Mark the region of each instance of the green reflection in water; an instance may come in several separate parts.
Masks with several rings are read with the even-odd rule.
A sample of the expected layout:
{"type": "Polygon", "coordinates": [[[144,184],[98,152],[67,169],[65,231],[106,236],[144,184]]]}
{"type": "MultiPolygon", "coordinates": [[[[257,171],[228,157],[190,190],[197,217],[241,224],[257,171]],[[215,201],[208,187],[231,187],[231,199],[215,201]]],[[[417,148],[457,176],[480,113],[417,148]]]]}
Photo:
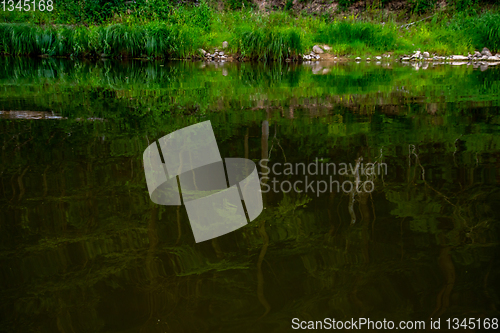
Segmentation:
{"type": "MultiPolygon", "coordinates": [[[[465,67],[439,67],[416,71],[408,67],[347,64],[324,67],[246,64],[205,65],[198,63],[102,62],[98,63],[0,58],[0,110],[13,111],[0,114],[1,151],[0,178],[0,240],[1,330],[12,332],[180,332],[291,331],[292,318],[311,320],[369,317],[373,320],[426,320],[431,317],[498,317],[499,295],[498,243],[500,195],[498,167],[500,162],[500,78],[498,69],[478,70],[465,67]],[[195,244],[184,207],[157,206],[149,200],[142,164],[142,152],[149,143],[175,130],[205,120],[211,120],[222,157],[246,157],[257,162],[266,157],[270,168],[279,163],[311,163],[317,158],[336,163],[354,163],[361,156],[364,163],[383,162],[389,167],[386,175],[374,177],[375,191],[354,197],[344,193],[264,193],[265,210],[257,220],[243,228],[213,240],[195,244]],[[262,130],[264,121],[269,121],[269,134],[262,130]]],[[[269,175],[280,181],[304,181],[304,175],[269,175]]],[[[310,176],[315,181],[327,179],[323,176],[310,176]]],[[[342,182],[349,176],[336,176],[342,182]]]]}

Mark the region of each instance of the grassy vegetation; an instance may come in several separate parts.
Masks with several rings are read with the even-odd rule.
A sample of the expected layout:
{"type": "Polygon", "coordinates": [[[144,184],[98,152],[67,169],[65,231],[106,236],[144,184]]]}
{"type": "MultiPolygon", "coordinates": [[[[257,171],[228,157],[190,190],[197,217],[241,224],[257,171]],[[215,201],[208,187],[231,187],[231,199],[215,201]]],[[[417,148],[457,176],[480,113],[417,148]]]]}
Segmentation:
{"type": "MultiPolygon", "coordinates": [[[[21,13],[9,12],[4,19],[8,23],[0,23],[0,53],[12,55],[94,57],[106,56],[115,57],[185,58],[199,54],[198,48],[211,50],[222,45],[223,40],[229,42],[229,53],[240,55],[248,59],[277,60],[292,58],[310,50],[314,44],[329,44],[336,56],[367,56],[390,52],[401,54],[412,52],[417,49],[441,55],[462,54],[487,47],[494,52],[500,50],[500,13],[496,9],[479,12],[478,6],[464,7],[465,3],[477,3],[471,0],[456,0],[451,10],[437,12],[414,24],[407,25],[393,17],[383,21],[353,15],[329,16],[317,16],[297,14],[291,10],[267,12],[256,12],[249,5],[240,10],[216,11],[204,1],[195,6],[175,6],[169,1],[152,0],[124,6],[129,11],[103,10],[100,16],[89,8],[85,19],[73,3],[62,3],[58,12],[48,13],[42,21],[40,13],[21,13]],[[68,23],[89,22],[90,24],[40,24],[32,23],[64,22],[68,23]]],[[[83,2],[89,6],[100,1],[83,2]]],[[[103,8],[112,6],[108,0],[103,8]]],[[[419,21],[416,15],[411,22],[419,21]]],[[[116,2],[116,6],[124,4],[116,2]]]]}
{"type": "Polygon", "coordinates": [[[193,53],[200,44],[196,37],[200,32],[194,27],[183,27],[173,26],[160,22],[151,22],[144,25],[114,24],[106,26],[76,27],[65,26],[57,27],[45,27],[29,24],[0,24],[0,52],[13,55],[36,55],[86,57],[102,56],[119,57],[138,57],[142,56],[157,57],[183,57],[193,53]]]}

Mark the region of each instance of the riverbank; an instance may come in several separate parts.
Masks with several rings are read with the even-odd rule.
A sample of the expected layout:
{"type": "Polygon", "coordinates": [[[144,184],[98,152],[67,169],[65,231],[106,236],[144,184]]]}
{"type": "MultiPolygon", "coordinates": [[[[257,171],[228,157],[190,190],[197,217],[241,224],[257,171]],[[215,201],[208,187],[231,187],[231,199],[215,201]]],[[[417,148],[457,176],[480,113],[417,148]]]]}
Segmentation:
{"type": "Polygon", "coordinates": [[[419,50],[440,57],[471,54],[486,47],[494,54],[500,50],[500,13],[496,10],[457,12],[437,11],[423,18],[415,17],[413,22],[402,22],[395,19],[381,22],[355,16],[345,16],[331,20],[316,16],[295,14],[285,11],[263,12],[251,10],[229,11],[216,11],[206,6],[205,10],[198,8],[184,14],[186,19],[177,24],[161,19],[147,20],[138,18],[132,15],[97,25],[68,25],[17,23],[0,23],[0,53],[5,55],[83,58],[100,58],[185,59],[205,59],[221,52],[226,61],[267,60],[291,61],[314,60],[312,56],[323,58],[354,59],[358,57],[365,59],[390,54],[394,60],[419,50]]]}

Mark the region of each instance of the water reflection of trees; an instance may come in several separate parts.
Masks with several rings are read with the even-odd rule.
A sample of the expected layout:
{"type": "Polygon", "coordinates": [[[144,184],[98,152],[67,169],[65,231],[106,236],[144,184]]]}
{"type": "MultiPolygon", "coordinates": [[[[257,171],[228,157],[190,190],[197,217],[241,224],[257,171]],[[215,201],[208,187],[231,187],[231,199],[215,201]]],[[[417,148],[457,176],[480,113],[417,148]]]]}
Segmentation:
{"type": "MultiPolygon", "coordinates": [[[[250,324],[257,328],[288,327],[292,317],[315,320],[327,317],[345,318],[360,317],[402,319],[471,315],[471,302],[475,311],[490,317],[496,313],[498,292],[493,282],[499,275],[495,252],[498,248],[498,181],[493,168],[497,165],[498,141],[487,122],[474,124],[479,128],[459,137],[461,116],[438,110],[446,125],[455,122],[457,126],[428,125],[431,116],[416,106],[413,115],[395,117],[376,112],[367,118],[332,115],[309,119],[299,111],[293,121],[276,110],[261,115],[271,120],[271,135],[279,125],[278,135],[289,162],[322,156],[342,161],[354,161],[360,154],[372,162],[381,155],[389,167],[389,175],[376,181],[376,191],[370,196],[360,197],[353,206],[357,219],[354,225],[348,209],[349,196],[337,192],[316,198],[295,195],[269,194],[266,198],[266,209],[257,221],[240,230],[210,242],[195,244],[184,211],[173,207],[159,207],[151,204],[145,189],[141,161],[142,152],[148,142],[162,135],[163,131],[129,135],[116,124],[67,121],[2,121],[1,211],[2,229],[1,253],[2,309],[5,327],[17,327],[23,332],[35,323],[45,323],[43,327],[66,332],[137,329],[146,332],[165,330],[181,331],[218,329],[250,324]]],[[[224,117],[214,113],[211,120],[220,140],[222,154],[259,159],[265,149],[260,122],[227,123],[224,117]]],[[[185,126],[185,120],[162,124],[165,132],[185,126]]],[[[276,150],[273,160],[284,162],[284,155],[276,150]]]]}
{"type": "Polygon", "coordinates": [[[82,118],[94,117],[121,120],[144,127],[156,123],[161,116],[174,115],[202,117],[206,112],[268,107],[280,108],[287,112],[296,107],[301,107],[313,116],[335,111],[341,106],[357,113],[369,114],[382,110],[386,113],[406,114],[413,106],[421,105],[430,113],[436,113],[436,103],[447,103],[451,109],[462,109],[467,102],[466,108],[494,106],[500,91],[500,87],[497,80],[498,68],[471,74],[467,67],[448,70],[441,68],[418,72],[408,68],[395,66],[389,70],[377,67],[364,67],[338,64],[332,67],[327,75],[314,75],[307,67],[288,64],[242,64],[206,65],[195,62],[168,63],[132,61],[128,62],[79,62],[57,59],[23,59],[1,58],[0,84],[3,88],[0,110],[51,111],[65,117],[82,118]],[[222,75],[222,67],[227,71],[227,76],[222,75]]]}
{"type": "Polygon", "coordinates": [[[0,105],[3,110],[63,110],[70,119],[30,121],[1,120],[0,209],[0,271],[3,330],[25,332],[40,324],[46,331],[80,332],[114,330],[179,331],[238,329],[238,325],[262,330],[288,328],[293,317],[316,321],[326,317],[351,318],[425,319],[429,316],[497,316],[499,290],[493,282],[498,278],[498,177],[496,171],[500,149],[497,102],[498,83],[488,71],[465,76],[460,71],[413,75],[408,69],[386,73],[339,70],[326,76],[314,76],[305,70],[282,67],[255,73],[254,67],[229,67],[231,80],[223,81],[216,68],[199,74],[193,65],[132,64],[135,70],[91,63],[48,63],[41,59],[34,72],[32,63],[8,63],[0,80],[2,91],[0,105]],[[272,147],[275,132],[283,151],[275,144],[271,162],[306,162],[320,156],[338,162],[353,162],[360,156],[372,162],[380,158],[389,166],[389,175],[377,179],[375,193],[358,197],[352,207],[357,221],[352,225],[348,194],[334,193],[319,196],[270,194],[265,197],[267,208],[256,222],[214,241],[195,244],[184,209],[151,205],[145,186],[141,159],[144,147],[161,136],[202,120],[211,119],[223,156],[236,156],[259,160],[272,147]],[[103,116],[107,122],[76,121],[70,118],[103,116]],[[262,121],[268,121],[270,138],[263,138],[262,121]]]}

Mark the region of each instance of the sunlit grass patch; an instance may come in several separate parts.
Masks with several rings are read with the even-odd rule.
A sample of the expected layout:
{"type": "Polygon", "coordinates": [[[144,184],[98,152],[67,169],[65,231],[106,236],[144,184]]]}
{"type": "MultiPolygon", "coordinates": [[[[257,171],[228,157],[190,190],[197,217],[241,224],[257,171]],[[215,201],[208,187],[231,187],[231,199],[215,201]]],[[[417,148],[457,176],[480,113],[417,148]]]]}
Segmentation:
{"type": "Polygon", "coordinates": [[[364,22],[352,20],[343,20],[339,21],[335,21],[318,30],[314,38],[316,41],[332,45],[344,44],[349,45],[362,45],[377,51],[385,51],[394,49],[397,39],[397,35],[395,28],[392,24],[383,25],[369,22],[364,22]]]}

